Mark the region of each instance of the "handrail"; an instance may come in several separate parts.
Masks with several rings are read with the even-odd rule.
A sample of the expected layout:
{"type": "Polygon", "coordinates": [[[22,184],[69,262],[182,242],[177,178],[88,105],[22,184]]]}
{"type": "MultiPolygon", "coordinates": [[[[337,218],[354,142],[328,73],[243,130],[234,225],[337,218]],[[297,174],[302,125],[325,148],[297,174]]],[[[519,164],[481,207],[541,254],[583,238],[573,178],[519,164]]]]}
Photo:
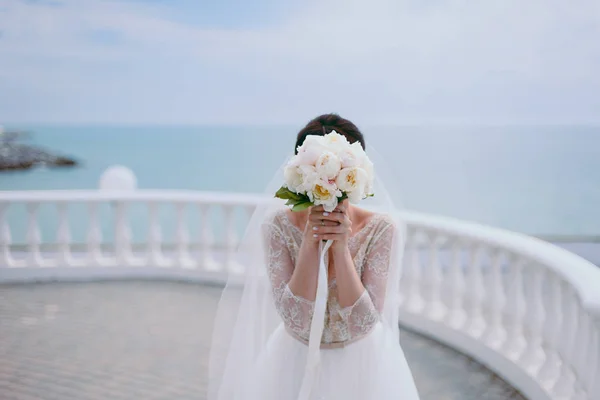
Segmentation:
{"type": "MultiPolygon", "coordinates": [[[[547,242],[522,234],[445,217],[405,211],[401,215],[409,228],[401,290],[401,323],[451,346],[484,363],[532,400],[600,400],[600,268],[578,256],[547,242]]],[[[222,282],[227,274],[240,273],[233,254],[238,243],[235,214],[239,208],[246,217],[256,205],[274,200],[265,195],[172,190],[65,190],[61,191],[38,191],[0,192],[0,281],[40,279],[69,279],[75,276],[137,276],[155,272],[156,276],[196,279],[206,282],[222,282]],[[86,203],[88,227],[83,247],[72,238],[68,210],[71,204],[86,203]],[[56,225],[51,227],[56,234],[49,251],[41,241],[38,208],[49,204],[56,207],[59,216],[56,225]],[[147,207],[148,234],[142,242],[132,243],[129,213],[136,203],[147,207]],[[158,208],[162,204],[174,205],[175,233],[171,248],[166,252],[162,235],[164,221],[160,219],[158,208]],[[26,231],[25,245],[12,243],[13,229],[8,216],[14,204],[26,204],[27,219],[16,223],[26,231]],[[112,246],[107,251],[100,227],[98,208],[103,204],[110,204],[113,217],[106,221],[114,235],[112,246]],[[186,212],[190,205],[197,210],[202,221],[198,236],[191,238],[186,212]],[[224,229],[222,239],[215,240],[215,226],[210,222],[213,209],[222,209],[218,226],[224,229]]]]}
{"type": "Polygon", "coordinates": [[[465,240],[484,241],[489,245],[504,249],[520,255],[551,269],[557,274],[576,287],[583,303],[600,318],[600,272],[600,268],[579,256],[557,246],[524,234],[513,232],[456,219],[413,212],[402,213],[407,224],[435,230],[442,233],[460,236],[465,240]]]}

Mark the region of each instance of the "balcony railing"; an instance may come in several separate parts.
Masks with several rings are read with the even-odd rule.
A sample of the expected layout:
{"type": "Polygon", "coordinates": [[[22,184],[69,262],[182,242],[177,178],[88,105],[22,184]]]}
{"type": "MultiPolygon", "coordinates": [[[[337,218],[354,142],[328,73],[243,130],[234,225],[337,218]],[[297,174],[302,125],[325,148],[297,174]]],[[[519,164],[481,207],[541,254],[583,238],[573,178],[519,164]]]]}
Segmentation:
{"type": "MultiPolygon", "coordinates": [[[[404,211],[408,234],[401,285],[401,324],[449,345],[483,363],[532,400],[600,400],[600,268],[571,253],[532,237],[461,221],[404,211]]],[[[121,190],[46,191],[0,192],[0,282],[58,279],[95,279],[103,277],[156,277],[198,280],[211,283],[222,282],[230,274],[238,274],[243,266],[237,264],[234,255],[241,230],[254,209],[265,198],[251,195],[181,191],[121,190]]]]}

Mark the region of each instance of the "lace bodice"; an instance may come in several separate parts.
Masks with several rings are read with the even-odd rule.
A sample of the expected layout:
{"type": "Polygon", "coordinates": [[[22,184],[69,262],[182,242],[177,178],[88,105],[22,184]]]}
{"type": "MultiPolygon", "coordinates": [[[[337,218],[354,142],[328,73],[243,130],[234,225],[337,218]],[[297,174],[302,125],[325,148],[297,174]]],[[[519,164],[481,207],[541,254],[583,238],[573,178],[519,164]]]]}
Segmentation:
{"type": "MultiPolygon", "coordinates": [[[[374,214],[364,227],[350,238],[349,247],[355,266],[366,290],[352,306],[341,308],[337,299],[337,289],[335,279],[330,282],[325,317],[325,324],[321,342],[323,347],[334,347],[349,343],[367,335],[380,319],[384,301],[393,235],[393,223],[391,218],[382,214],[374,214]]],[[[302,240],[303,233],[289,220],[285,209],[277,212],[265,221],[264,231],[267,248],[267,266],[276,308],[284,323],[288,332],[304,343],[308,342],[314,306],[314,302],[293,294],[288,285],[292,275],[302,240]]]]}

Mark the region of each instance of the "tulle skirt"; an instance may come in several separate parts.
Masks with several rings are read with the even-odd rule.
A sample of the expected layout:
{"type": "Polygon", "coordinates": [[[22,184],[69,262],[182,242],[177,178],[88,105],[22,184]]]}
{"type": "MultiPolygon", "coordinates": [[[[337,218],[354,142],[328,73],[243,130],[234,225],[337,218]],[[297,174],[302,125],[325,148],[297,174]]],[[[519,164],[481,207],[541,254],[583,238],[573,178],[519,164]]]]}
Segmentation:
{"type": "MultiPolygon", "coordinates": [[[[419,396],[410,370],[399,342],[399,337],[379,323],[368,336],[341,348],[321,349],[321,364],[311,394],[311,400],[366,400],[370,399],[385,400],[418,400],[419,396]]],[[[248,375],[240,399],[247,400],[297,400],[302,382],[307,355],[308,347],[289,335],[282,324],[271,336],[267,347],[259,359],[255,369],[248,375]]]]}

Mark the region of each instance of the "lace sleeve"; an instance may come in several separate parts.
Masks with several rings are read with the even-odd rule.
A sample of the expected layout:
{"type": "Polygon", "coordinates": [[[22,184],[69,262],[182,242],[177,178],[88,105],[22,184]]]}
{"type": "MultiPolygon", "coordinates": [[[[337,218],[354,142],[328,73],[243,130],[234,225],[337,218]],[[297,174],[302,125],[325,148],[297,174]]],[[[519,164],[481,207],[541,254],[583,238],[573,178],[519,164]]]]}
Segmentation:
{"type": "Polygon", "coordinates": [[[366,255],[363,273],[361,278],[365,289],[363,293],[353,305],[345,308],[340,311],[342,317],[347,323],[350,339],[354,339],[368,334],[375,325],[380,319],[384,304],[394,231],[393,224],[387,224],[382,229],[377,232],[373,238],[366,255]]]}
{"type": "Polygon", "coordinates": [[[293,332],[302,338],[308,339],[309,335],[314,306],[314,302],[308,300],[294,294],[291,290],[288,285],[293,273],[294,267],[293,261],[288,248],[285,234],[276,223],[273,222],[263,225],[263,230],[266,246],[267,264],[268,274],[271,284],[275,306],[285,325],[293,332]]]}

